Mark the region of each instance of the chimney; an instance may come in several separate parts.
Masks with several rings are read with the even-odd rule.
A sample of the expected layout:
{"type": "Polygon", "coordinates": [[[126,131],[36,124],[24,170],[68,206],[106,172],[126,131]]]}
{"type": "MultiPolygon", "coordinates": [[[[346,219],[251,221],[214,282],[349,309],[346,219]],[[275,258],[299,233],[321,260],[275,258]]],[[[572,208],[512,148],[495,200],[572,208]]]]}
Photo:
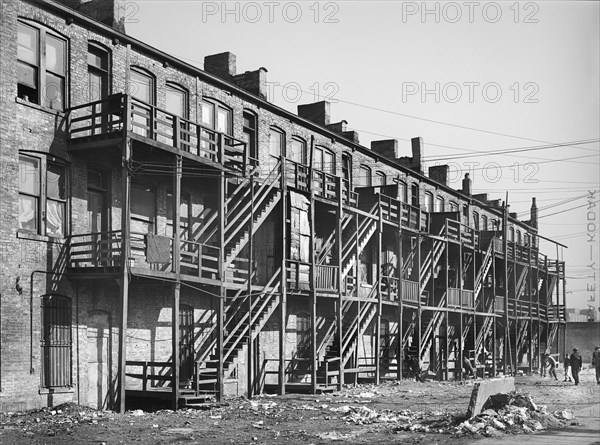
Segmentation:
{"type": "Polygon", "coordinates": [[[126,2],[122,0],[58,0],[58,2],[64,5],[76,10],[85,15],[93,19],[103,23],[111,27],[120,32],[125,33],[126,2]]]}
{"type": "Polygon", "coordinates": [[[538,227],[538,211],[535,197],[532,197],[532,203],[530,211],[530,226],[537,229],[538,227]]]}
{"type": "Polygon", "coordinates": [[[222,53],[205,56],[204,61],[204,71],[205,71],[218,77],[225,80],[229,80],[236,75],[236,55],[230,52],[224,52],[222,53]]]}
{"type": "Polygon", "coordinates": [[[449,165],[437,165],[435,166],[429,167],[428,172],[429,170],[429,178],[439,183],[448,186],[447,177],[448,179],[449,165]]]}
{"type": "Polygon", "coordinates": [[[118,0],[92,0],[84,3],[82,2],[78,9],[84,14],[109,26],[120,32],[125,33],[125,26],[126,6],[124,1],[118,0]]]}
{"type": "Polygon", "coordinates": [[[509,215],[511,218],[517,219],[518,217],[518,213],[516,212],[510,212],[509,215]]]}
{"type": "Polygon", "coordinates": [[[469,173],[465,173],[464,179],[462,181],[462,192],[467,195],[471,195],[471,188],[472,182],[471,182],[469,173]]]}
{"type": "Polygon", "coordinates": [[[481,202],[485,204],[488,204],[488,194],[486,193],[480,193],[482,194],[477,194],[473,195],[473,199],[474,198],[481,202]]]}
{"type": "Polygon", "coordinates": [[[398,140],[394,139],[389,139],[385,140],[379,140],[371,142],[371,150],[376,153],[383,157],[388,159],[395,160],[399,157],[399,151],[398,140]]]}
{"type": "Polygon", "coordinates": [[[332,131],[336,133],[341,134],[347,131],[347,121],[343,120],[341,121],[336,123],[330,124],[327,125],[327,128],[332,131]]]}
{"type": "Polygon", "coordinates": [[[298,116],[308,120],[319,125],[327,127],[330,123],[330,102],[324,101],[308,104],[298,105],[297,109],[298,111],[298,116]]]}
{"type": "Polygon", "coordinates": [[[416,137],[411,139],[412,156],[412,160],[411,164],[414,170],[422,173],[424,166],[422,162],[424,155],[424,148],[423,139],[420,137],[416,137]]]}
{"type": "Polygon", "coordinates": [[[351,141],[358,144],[359,142],[359,136],[358,132],[354,131],[345,131],[341,133],[341,135],[342,137],[351,141]]]}
{"type": "MultiPolygon", "coordinates": [[[[262,67],[254,71],[248,71],[242,74],[236,75],[233,78],[234,83],[239,87],[263,99],[267,100],[267,68],[262,67]]],[[[233,71],[235,72],[235,59],[234,61],[233,71]]]]}

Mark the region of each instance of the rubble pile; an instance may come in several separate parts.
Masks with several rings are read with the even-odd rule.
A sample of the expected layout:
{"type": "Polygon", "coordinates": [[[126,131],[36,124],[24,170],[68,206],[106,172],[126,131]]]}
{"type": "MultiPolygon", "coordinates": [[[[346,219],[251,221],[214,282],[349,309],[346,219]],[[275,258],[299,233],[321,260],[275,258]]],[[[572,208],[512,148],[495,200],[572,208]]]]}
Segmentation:
{"type": "Polygon", "coordinates": [[[550,413],[545,405],[537,406],[531,397],[514,393],[511,394],[500,394],[490,397],[484,406],[484,410],[478,415],[462,422],[456,428],[456,433],[463,434],[481,435],[491,437],[499,436],[505,433],[511,434],[530,433],[552,427],[563,427],[567,421],[575,418],[571,411],[558,411],[550,413]]]}
{"type": "Polygon", "coordinates": [[[8,412],[3,417],[2,421],[4,429],[20,429],[25,436],[32,437],[37,434],[41,434],[47,436],[52,436],[66,434],[72,434],[74,427],[81,424],[97,424],[105,422],[111,418],[113,414],[109,412],[99,412],[95,410],[72,403],[66,403],[55,407],[16,413],[8,412]]]}

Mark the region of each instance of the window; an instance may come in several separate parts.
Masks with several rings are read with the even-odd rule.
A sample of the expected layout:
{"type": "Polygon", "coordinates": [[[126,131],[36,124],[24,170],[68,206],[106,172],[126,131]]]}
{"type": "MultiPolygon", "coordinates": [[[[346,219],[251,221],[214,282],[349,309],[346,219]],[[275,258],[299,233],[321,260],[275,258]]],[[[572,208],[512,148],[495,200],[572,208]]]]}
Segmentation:
{"type": "Polygon", "coordinates": [[[38,234],[59,237],[66,236],[66,179],[65,166],[45,157],[37,157],[25,155],[21,155],[19,159],[19,229],[38,234]]]}
{"type": "Polygon", "coordinates": [[[481,218],[481,230],[488,230],[488,218],[486,215],[482,215],[481,218]]]}
{"type": "Polygon", "coordinates": [[[381,186],[385,186],[387,183],[386,175],[382,172],[378,171],[375,174],[375,184],[373,185],[381,186]]]}
{"type": "Polygon", "coordinates": [[[434,199],[433,194],[430,192],[425,192],[425,197],[424,210],[428,212],[432,212],[433,211],[434,199]]]}
{"type": "Polygon", "coordinates": [[[524,246],[529,247],[530,243],[530,237],[528,233],[525,233],[524,236],[524,246]]]}
{"type": "Polygon", "coordinates": [[[513,242],[515,241],[515,237],[514,228],[511,226],[509,229],[509,241],[513,242]]]}
{"type": "Polygon", "coordinates": [[[288,157],[295,162],[300,164],[307,165],[307,146],[305,141],[297,137],[293,137],[291,143],[290,149],[290,153],[288,153],[288,157]]]}
{"type": "Polygon", "coordinates": [[[343,179],[349,183],[350,185],[352,182],[352,160],[351,156],[347,153],[343,153],[342,156],[342,171],[343,179]]]}
{"type": "Polygon", "coordinates": [[[203,98],[201,105],[201,120],[202,124],[209,128],[228,135],[232,135],[232,114],[231,109],[218,102],[208,98],[203,98]]]}
{"type": "Polygon", "coordinates": [[[473,227],[478,230],[479,230],[479,213],[475,211],[473,213],[473,227]]]}
{"type": "Polygon", "coordinates": [[[335,176],[336,170],[335,156],[333,152],[325,148],[321,147],[316,147],[314,154],[313,167],[318,170],[335,176]]]}
{"type": "Polygon", "coordinates": [[[522,243],[522,235],[520,230],[517,230],[516,233],[517,237],[516,240],[518,245],[521,245],[522,243]]]}
{"type": "Polygon", "coordinates": [[[248,111],[244,111],[243,116],[243,140],[247,144],[246,148],[248,151],[248,156],[254,160],[258,159],[257,150],[257,119],[256,115],[248,111]]]}
{"type": "Polygon", "coordinates": [[[451,200],[450,205],[451,212],[458,212],[459,210],[459,206],[457,202],[452,201],[451,200]]]}
{"type": "Polygon", "coordinates": [[[182,87],[178,85],[171,83],[166,83],[166,104],[165,108],[167,112],[179,117],[186,119],[188,118],[188,94],[186,90],[182,87]]]}
{"type": "Polygon", "coordinates": [[[419,191],[419,185],[416,183],[412,183],[411,186],[411,204],[416,207],[420,206],[419,191]]]}
{"type": "Polygon", "coordinates": [[[66,40],[48,29],[39,25],[27,24],[18,22],[17,41],[18,46],[17,53],[18,62],[17,73],[17,95],[21,99],[56,110],[63,110],[65,106],[65,97],[67,46],[66,40]]]}
{"type": "Polygon", "coordinates": [[[97,101],[108,97],[110,88],[109,83],[110,64],[109,52],[105,49],[96,44],[90,43],[88,46],[88,69],[89,91],[89,97],[90,101],[97,101]]]}
{"type": "Polygon", "coordinates": [[[435,206],[434,211],[437,212],[444,212],[445,210],[445,205],[444,198],[440,196],[436,196],[435,201],[435,206]]]}
{"type": "Polygon", "coordinates": [[[42,328],[41,343],[41,385],[48,388],[63,387],[68,387],[72,385],[71,364],[72,360],[71,353],[72,340],[71,313],[71,300],[67,297],[56,295],[43,295],[41,302],[41,324],[42,328]]]}
{"type": "Polygon", "coordinates": [[[154,80],[153,76],[140,68],[133,67],[131,68],[130,81],[131,83],[130,88],[131,94],[134,98],[151,105],[155,103],[154,84],[154,80]]]}
{"type": "Polygon", "coordinates": [[[368,166],[362,165],[359,168],[359,175],[357,179],[357,183],[359,187],[369,187],[372,185],[372,181],[371,170],[368,166]]]}
{"type": "Polygon", "coordinates": [[[153,133],[151,126],[151,108],[147,105],[154,105],[155,101],[154,86],[154,77],[150,74],[138,68],[132,68],[130,75],[131,84],[130,89],[132,97],[144,103],[134,102],[133,106],[135,107],[136,112],[133,116],[132,120],[133,130],[136,133],[149,138],[153,133]]]}
{"type": "Polygon", "coordinates": [[[279,158],[283,155],[285,151],[284,147],[285,141],[285,136],[283,132],[275,128],[271,128],[269,136],[269,154],[274,157],[279,158]]]}
{"type": "Polygon", "coordinates": [[[398,181],[398,189],[399,187],[398,194],[398,198],[401,202],[406,203],[408,203],[408,188],[406,183],[402,181],[398,181]]]}
{"type": "Polygon", "coordinates": [[[200,155],[208,158],[214,161],[218,161],[218,151],[217,149],[218,137],[215,131],[228,135],[232,135],[232,114],[231,110],[220,103],[211,99],[204,98],[201,103],[201,123],[210,130],[202,130],[202,139],[200,144],[201,150],[200,155]]]}

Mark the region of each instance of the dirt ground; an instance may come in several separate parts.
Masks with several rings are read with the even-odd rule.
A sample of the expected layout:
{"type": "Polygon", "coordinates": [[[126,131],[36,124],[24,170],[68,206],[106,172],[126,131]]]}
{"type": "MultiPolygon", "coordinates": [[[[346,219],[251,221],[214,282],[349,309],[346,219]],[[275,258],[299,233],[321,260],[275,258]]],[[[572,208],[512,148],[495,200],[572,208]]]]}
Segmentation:
{"type": "MultiPolygon", "coordinates": [[[[446,444],[461,445],[473,442],[483,436],[466,432],[457,427],[464,419],[474,382],[470,380],[466,382],[434,382],[418,383],[413,381],[387,382],[378,385],[362,385],[344,388],[341,392],[318,395],[259,396],[250,400],[243,398],[229,399],[224,403],[206,410],[164,410],[152,413],[135,410],[122,415],[111,412],[99,412],[73,404],[23,413],[8,413],[2,416],[0,428],[0,445],[39,444],[184,444],[300,444],[304,445],[337,443],[356,444],[446,444]]],[[[517,393],[530,395],[538,406],[547,405],[548,412],[577,409],[600,401],[600,385],[596,385],[593,370],[582,371],[580,386],[562,382],[561,373],[558,382],[535,375],[515,377],[517,393]]],[[[555,422],[544,427],[552,428],[562,425],[555,422]]],[[[509,428],[501,434],[515,434],[509,428]]],[[[563,421],[563,426],[574,421],[563,421]]]]}

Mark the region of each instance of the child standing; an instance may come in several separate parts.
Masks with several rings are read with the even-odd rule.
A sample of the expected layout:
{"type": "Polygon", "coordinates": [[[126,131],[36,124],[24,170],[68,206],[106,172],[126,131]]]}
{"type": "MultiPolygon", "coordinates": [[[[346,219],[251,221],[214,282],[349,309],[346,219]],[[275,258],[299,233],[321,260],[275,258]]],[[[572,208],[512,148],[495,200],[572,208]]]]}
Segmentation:
{"type": "Polygon", "coordinates": [[[564,360],[564,364],[563,362],[564,368],[564,382],[572,382],[572,379],[570,369],[570,362],[569,355],[565,353],[564,360]]]}

